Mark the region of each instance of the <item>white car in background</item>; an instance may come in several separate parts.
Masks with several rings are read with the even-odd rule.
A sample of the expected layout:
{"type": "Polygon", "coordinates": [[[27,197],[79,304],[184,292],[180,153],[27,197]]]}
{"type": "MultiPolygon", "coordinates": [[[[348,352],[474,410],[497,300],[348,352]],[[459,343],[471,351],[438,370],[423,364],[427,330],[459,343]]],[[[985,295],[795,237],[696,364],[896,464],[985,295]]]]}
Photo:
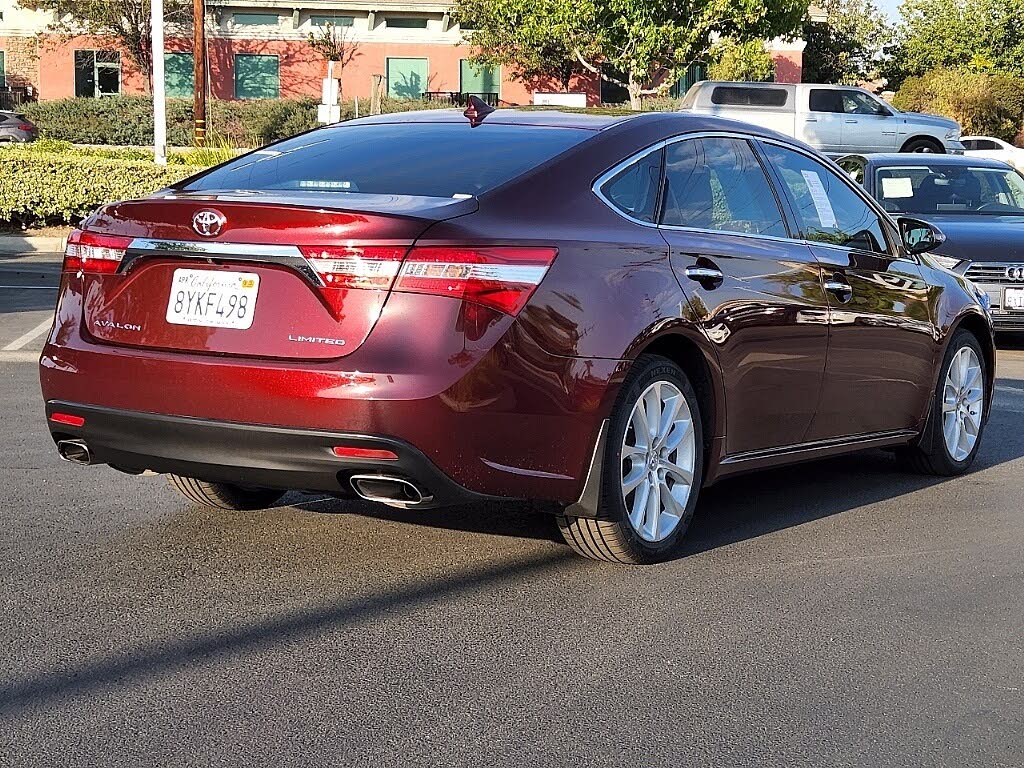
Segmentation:
{"type": "Polygon", "coordinates": [[[1024,173],[1024,149],[1015,146],[998,138],[985,136],[965,136],[961,140],[965,148],[964,155],[1000,160],[1007,163],[1020,171],[1024,173]]]}

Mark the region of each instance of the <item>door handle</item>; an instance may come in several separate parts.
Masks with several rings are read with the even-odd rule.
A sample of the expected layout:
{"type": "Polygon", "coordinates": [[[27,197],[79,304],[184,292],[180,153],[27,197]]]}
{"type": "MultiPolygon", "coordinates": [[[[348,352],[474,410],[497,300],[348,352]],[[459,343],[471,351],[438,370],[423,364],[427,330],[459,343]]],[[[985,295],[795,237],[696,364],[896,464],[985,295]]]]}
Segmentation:
{"type": "Polygon", "coordinates": [[[846,122],[844,123],[851,124],[857,124],[859,120],[852,119],[848,119],[844,121],[846,122]]]}
{"type": "Polygon", "coordinates": [[[824,286],[825,290],[832,294],[842,303],[847,303],[852,299],[853,293],[852,286],[839,275],[835,275],[830,279],[825,281],[824,286]]]}
{"type": "Polygon", "coordinates": [[[805,122],[816,122],[819,120],[815,117],[807,117],[806,119],[805,117],[805,122]]]}
{"type": "Polygon", "coordinates": [[[717,266],[710,262],[705,260],[705,264],[693,265],[685,268],[684,273],[686,277],[699,283],[706,289],[710,290],[718,287],[724,280],[724,274],[717,266]]]}

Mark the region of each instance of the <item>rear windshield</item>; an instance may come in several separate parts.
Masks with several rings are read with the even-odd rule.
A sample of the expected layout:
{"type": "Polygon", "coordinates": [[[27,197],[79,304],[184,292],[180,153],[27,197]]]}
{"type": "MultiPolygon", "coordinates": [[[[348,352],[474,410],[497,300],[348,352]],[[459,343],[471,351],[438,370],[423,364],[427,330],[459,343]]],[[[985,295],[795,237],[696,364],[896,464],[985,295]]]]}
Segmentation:
{"type": "Polygon", "coordinates": [[[788,92],[784,89],[756,87],[728,86],[717,86],[713,88],[711,100],[715,105],[754,106],[779,107],[786,105],[788,92]]]}
{"type": "Polygon", "coordinates": [[[409,123],[350,125],[316,131],[289,139],[225,164],[185,184],[182,189],[191,191],[222,190],[282,191],[291,190],[345,193],[395,194],[438,197],[477,196],[554,157],[593,135],[589,130],[516,125],[486,124],[473,128],[467,123],[409,123]]]}

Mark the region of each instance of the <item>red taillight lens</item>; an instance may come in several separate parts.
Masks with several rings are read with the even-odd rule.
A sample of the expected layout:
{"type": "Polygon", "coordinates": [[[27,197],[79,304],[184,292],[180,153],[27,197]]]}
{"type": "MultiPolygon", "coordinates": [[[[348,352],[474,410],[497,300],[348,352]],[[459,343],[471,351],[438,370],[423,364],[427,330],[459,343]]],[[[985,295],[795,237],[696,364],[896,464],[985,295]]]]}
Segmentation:
{"type": "Polygon", "coordinates": [[[399,292],[452,296],[489,307],[514,317],[523,309],[557,255],[557,250],[552,248],[514,247],[489,247],[471,248],[430,246],[413,249],[407,257],[399,273],[394,289],[399,292]]]}
{"type": "Polygon", "coordinates": [[[70,234],[65,254],[63,269],[66,273],[81,271],[86,273],[111,274],[116,272],[132,240],[131,238],[93,233],[76,229],[70,234]]]}
{"type": "Polygon", "coordinates": [[[28,124],[19,124],[16,129],[26,132],[31,132],[35,130],[35,126],[28,124]]]}
{"type": "Polygon", "coordinates": [[[392,286],[406,252],[407,247],[379,246],[354,246],[303,246],[299,248],[306,259],[324,282],[321,292],[336,318],[340,318],[343,308],[345,292],[349,289],[388,291],[392,286]]]}
{"type": "Polygon", "coordinates": [[[49,417],[52,422],[75,427],[82,427],[85,423],[85,418],[80,416],[58,412],[55,412],[49,417]]]}
{"type": "Polygon", "coordinates": [[[389,450],[381,449],[372,449],[344,446],[336,446],[332,450],[335,456],[343,458],[372,459],[390,461],[398,460],[398,455],[389,450]]]}

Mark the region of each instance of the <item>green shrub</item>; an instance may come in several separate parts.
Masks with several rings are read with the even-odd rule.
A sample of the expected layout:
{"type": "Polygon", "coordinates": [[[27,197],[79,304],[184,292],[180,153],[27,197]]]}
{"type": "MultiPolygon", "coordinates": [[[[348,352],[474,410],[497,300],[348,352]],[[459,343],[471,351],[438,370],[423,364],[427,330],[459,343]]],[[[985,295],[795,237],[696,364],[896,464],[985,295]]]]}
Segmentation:
{"type": "Polygon", "coordinates": [[[1013,76],[999,73],[944,69],[936,69],[922,76],[907,78],[894,98],[894,105],[900,109],[942,115],[953,118],[960,123],[966,135],[992,135],[1012,142],[1020,131],[1024,122],[1024,82],[1013,76]]]}
{"type": "MultiPolygon", "coordinates": [[[[152,144],[153,134],[152,100],[146,96],[118,96],[97,99],[77,98],[35,103],[25,107],[25,115],[38,126],[43,137],[81,144],[147,146],[152,144]]],[[[208,129],[237,147],[262,145],[309,129],[316,126],[316,101],[311,98],[282,100],[210,101],[208,129]]],[[[192,145],[193,125],[192,101],[187,99],[167,99],[168,142],[173,146],[188,146],[192,145]]]]}
{"type": "Polygon", "coordinates": [[[101,205],[111,201],[141,197],[202,170],[198,167],[185,165],[161,166],[133,159],[115,159],[77,150],[65,153],[34,149],[27,147],[0,147],[0,220],[24,224],[52,225],[76,223],[101,205]]]}

